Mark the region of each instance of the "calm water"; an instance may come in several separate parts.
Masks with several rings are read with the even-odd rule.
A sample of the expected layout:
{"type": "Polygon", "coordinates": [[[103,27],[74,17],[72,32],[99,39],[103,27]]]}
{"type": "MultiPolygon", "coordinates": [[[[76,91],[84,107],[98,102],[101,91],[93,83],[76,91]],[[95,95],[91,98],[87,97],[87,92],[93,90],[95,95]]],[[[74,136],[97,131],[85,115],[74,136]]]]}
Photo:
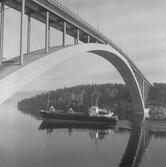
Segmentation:
{"type": "Polygon", "coordinates": [[[124,121],[119,121],[117,126],[101,129],[102,128],[97,129],[86,127],[82,128],[78,127],[69,127],[62,125],[58,125],[51,126],[40,120],[36,120],[33,116],[26,115],[17,110],[17,101],[28,95],[24,94],[17,94],[0,106],[0,166],[3,167],[66,167],[107,167],[128,167],[132,166],[149,167],[166,167],[166,132],[156,131],[143,128],[137,126],[133,126],[130,122],[124,121]]]}

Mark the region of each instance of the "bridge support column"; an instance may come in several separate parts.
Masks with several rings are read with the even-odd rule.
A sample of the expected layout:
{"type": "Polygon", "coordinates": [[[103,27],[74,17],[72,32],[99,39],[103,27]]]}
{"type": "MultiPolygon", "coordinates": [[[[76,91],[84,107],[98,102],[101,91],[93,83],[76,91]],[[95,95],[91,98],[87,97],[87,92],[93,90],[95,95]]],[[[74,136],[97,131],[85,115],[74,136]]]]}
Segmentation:
{"type": "Polygon", "coordinates": [[[147,85],[147,84],[144,80],[144,96],[145,104],[147,102],[149,94],[150,88],[152,86],[147,85]]]}
{"type": "Polygon", "coordinates": [[[77,43],[77,39],[78,38],[74,37],[74,45],[78,44],[77,43]]]}
{"type": "Polygon", "coordinates": [[[0,65],[2,65],[3,53],[3,49],[4,35],[4,5],[5,7],[3,0],[1,3],[1,13],[0,28],[0,65]]]}
{"type": "Polygon", "coordinates": [[[142,80],[142,97],[145,105],[145,88],[144,83],[145,85],[144,80],[142,80]]]}
{"type": "Polygon", "coordinates": [[[51,45],[50,38],[51,28],[49,24],[48,33],[48,46],[50,49],[51,45]]]}
{"type": "Polygon", "coordinates": [[[66,43],[66,21],[64,21],[63,26],[63,32],[62,36],[63,34],[62,39],[62,46],[65,47],[66,43]]]}
{"type": "Polygon", "coordinates": [[[25,7],[25,0],[22,0],[21,13],[21,18],[20,33],[20,65],[24,64],[23,63],[23,45],[24,35],[23,37],[24,33],[24,21],[25,7]]]}
{"type": "Polygon", "coordinates": [[[48,53],[49,41],[49,13],[47,10],[46,15],[46,21],[45,34],[45,53],[48,53]]]}
{"type": "Polygon", "coordinates": [[[80,30],[78,28],[77,31],[77,35],[76,40],[76,44],[79,44],[80,30]]]}
{"type": "Polygon", "coordinates": [[[90,43],[90,35],[88,35],[87,38],[87,43],[90,43]]]}
{"type": "Polygon", "coordinates": [[[97,41],[96,39],[96,43],[99,43],[98,39],[97,41]]]}
{"type": "Polygon", "coordinates": [[[31,17],[32,16],[28,15],[28,23],[27,36],[27,54],[31,53],[30,52],[30,48],[31,36],[31,17]]]}

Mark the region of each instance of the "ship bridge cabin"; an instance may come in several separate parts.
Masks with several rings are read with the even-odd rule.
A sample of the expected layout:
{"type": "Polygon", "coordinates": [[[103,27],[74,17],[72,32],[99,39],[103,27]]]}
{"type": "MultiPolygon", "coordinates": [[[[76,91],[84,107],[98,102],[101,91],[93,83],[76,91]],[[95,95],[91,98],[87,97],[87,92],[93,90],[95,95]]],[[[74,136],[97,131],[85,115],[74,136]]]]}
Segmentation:
{"type": "Polygon", "coordinates": [[[105,109],[102,109],[97,106],[92,106],[89,110],[89,116],[94,116],[105,117],[109,117],[107,116],[111,113],[105,109]]]}

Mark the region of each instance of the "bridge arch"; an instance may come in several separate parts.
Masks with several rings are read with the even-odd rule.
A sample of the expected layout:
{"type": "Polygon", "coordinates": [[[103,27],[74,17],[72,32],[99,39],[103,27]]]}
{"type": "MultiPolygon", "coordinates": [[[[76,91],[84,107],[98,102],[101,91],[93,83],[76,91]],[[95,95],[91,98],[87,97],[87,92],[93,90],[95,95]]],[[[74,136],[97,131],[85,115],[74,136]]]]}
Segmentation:
{"type": "Polygon", "coordinates": [[[124,80],[126,84],[129,89],[130,94],[136,109],[138,109],[139,112],[143,114],[144,110],[144,104],[138,82],[132,69],[130,66],[130,64],[124,56],[123,56],[113,48],[111,46],[100,44],[79,44],[81,45],[76,45],[67,47],[56,51],[47,55],[28,64],[28,63],[23,66],[22,66],[17,70],[4,77],[4,78],[0,80],[0,92],[1,90],[0,99],[0,104],[2,103],[8,98],[32,80],[37,77],[51,68],[67,59],[71,58],[73,56],[77,55],[81,53],[89,52],[100,56],[104,58],[112,64],[119,72],[124,80]]]}
{"type": "Polygon", "coordinates": [[[103,50],[97,49],[99,50],[88,51],[90,52],[98,55],[104,58],[108,61],[115,67],[122,77],[124,81],[125,82],[128,89],[134,105],[135,110],[137,110],[137,112],[144,112],[144,104],[140,89],[139,84],[135,76],[134,72],[130,66],[130,65],[126,59],[122,56],[121,55],[114,52],[112,52],[107,50],[103,50]]]}

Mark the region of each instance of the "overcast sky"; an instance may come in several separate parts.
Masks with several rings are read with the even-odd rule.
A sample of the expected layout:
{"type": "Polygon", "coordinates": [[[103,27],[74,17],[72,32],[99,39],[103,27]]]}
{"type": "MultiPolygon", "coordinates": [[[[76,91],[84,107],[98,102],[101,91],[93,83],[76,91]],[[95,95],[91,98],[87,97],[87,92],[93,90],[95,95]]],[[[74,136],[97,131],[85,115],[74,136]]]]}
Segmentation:
{"type": "MultiPolygon", "coordinates": [[[[110,38],[123,49],[134,62],[150,82],[166,82],[166,8],[166,0],[58,0],[64,5],[79,15],[96,28],[100,30],[104,34],[110,38]]],[[[66,86],[70,86],[79,84],[92,83],[118,82],[122,82],[121,78],[112,65],[111,65],[103,59],[97,56],[86,54],[83,56],[81,55],[64,62],[64,63],[58,65],[29,84],[24,88],[25,90],[46,89],[54,89],[66,86]]],[[[4,52],[6,57],[10,57],[18,55],[19,51],[19,13],[11,9],[6,11],[5,26],[5,50],[4,52]]],[[[44,25],[33,20],[32,29],[32,49],[36,49],[44,47],[44,25]]],[[[61,43],[61,34],[51,29],[51,37],[52,45],[57,45],[61,43]]],[[[71,38],[67,40],[71,42],[71,38]]]]}

